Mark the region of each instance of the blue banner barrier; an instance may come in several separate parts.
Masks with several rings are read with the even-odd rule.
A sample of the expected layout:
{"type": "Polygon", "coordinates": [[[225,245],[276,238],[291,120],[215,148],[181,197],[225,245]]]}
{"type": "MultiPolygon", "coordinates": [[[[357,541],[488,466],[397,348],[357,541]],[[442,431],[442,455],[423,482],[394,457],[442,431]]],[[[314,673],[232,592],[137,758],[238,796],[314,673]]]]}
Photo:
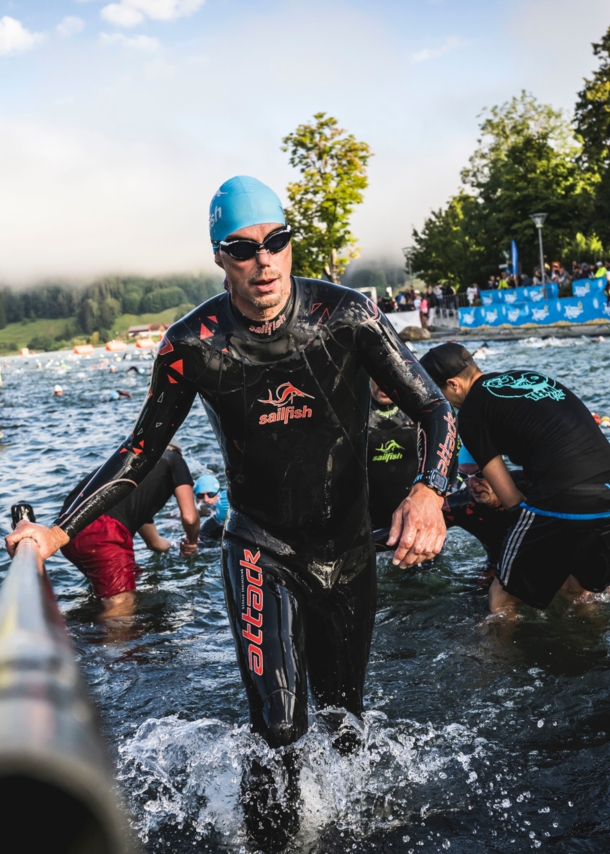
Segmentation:
{"type": "Polygon", "coordinates": [[[574,297],[582,298],[597,295],[603,292],[607,282],[606,277],[602,277],[598,278],[578,279],[572,281],[572,293],[574,297]]]}
{"type": "MultiPolygon", "coordinates": [[[[497,290],[486,291],[482,291],[480,295],[483,306],[486,307],[495,304],[503,304],[510,305],[526,301],[539,301],[545,298],[544,290],[543,286],[533,286],[529,287],[521,287],[497,290]]],[[[553,297],[557,294],[551,294],[553,297]]]]}
{"type": "Polygon", "coordinates": [[[561,322],[566,323],[583,323],[603,319],[610,319],[610,306],[603,295],[598,291],[597,295],[580,298],[574,297],[532,301],[523,301],[510,304],[495,303],[486,306],[458,309],[460,327],[473,328],[481,326],[490,326],[495,327],[503,325],[520,326],[527,324],[547,325],[561,322]]]}

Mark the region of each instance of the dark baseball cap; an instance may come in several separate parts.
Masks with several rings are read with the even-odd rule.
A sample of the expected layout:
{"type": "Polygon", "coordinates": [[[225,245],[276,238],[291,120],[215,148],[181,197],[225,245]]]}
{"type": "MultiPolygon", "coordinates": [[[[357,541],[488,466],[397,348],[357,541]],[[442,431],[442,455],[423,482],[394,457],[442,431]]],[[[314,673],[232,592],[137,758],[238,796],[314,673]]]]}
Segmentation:
{"type": "Polygon", "coordinates": [[[431,349],[421,357],[420,362],[424,369],[439,387],[445,385],[447,380],[456,376],[475,362],[472,355],[464,346],[454,342],[447,342],[431,349]]]}

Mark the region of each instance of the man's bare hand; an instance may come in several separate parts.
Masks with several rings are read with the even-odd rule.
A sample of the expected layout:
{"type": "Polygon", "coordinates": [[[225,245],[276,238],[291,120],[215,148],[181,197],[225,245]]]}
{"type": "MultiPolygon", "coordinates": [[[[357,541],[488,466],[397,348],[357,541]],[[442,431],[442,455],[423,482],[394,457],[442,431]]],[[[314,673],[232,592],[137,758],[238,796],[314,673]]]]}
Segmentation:
{"type": "Polygon", "coordinates": [[[185,557],[198,553],[198,543],[190,543],[187,539],[183,539],[180,544],[180,556],[185,557]]]}
{"type": "Polygon", "coordinates": [[[50,528],[43,525],[21,520],[14,531],[4,539],[9,556],[14,557],[16,547],[21,540],[26,538],[33,539],[37,544],[41,552],[43,561],[57,552],[59,548],[67,544],[70,540],[69,536],[58,525],[50,528]]]}
{"type": "Polygon", "coordinates": [[[393,559],[393,564],[405,568],[433,558],[441,551],[446,535],[446,528],[442,512],[443,498],[430,488],[420,483],[413,487],[410,494],[401,504],[393,514],[388,544],[392,546],[398,544],[393,559]]]}

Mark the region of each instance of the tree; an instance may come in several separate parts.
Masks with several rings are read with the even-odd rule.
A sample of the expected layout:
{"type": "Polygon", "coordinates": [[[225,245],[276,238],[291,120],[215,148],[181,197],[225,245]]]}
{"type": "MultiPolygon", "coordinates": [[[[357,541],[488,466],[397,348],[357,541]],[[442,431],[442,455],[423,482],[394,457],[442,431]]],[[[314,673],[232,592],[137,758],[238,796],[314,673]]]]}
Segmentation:
{"type": "Polygon", "coordinates": [[[413,262],[429,276],[458,281],[464,286],[498,272],[513,239],[517,244],[523,269],[531,272],[538,264],[538,246],[535,226],[529,215],[537,211],[549,213],[544,228],[544,245],[548,260],[560,259],[578,231],[588,232],[596,180],[580,161],[581,146],[574,137],[572,127],[562,113],[524,93],[484,113],[478,145],[462,175],[464,189],[451,200],[446,208],[434,213],[427,219],[421,232],[414,234],[417,252],[413,262]]]}
{"type": "Polygon", "coordinates": [[[445,208],[434,212],[427,218],[421,231],[414,230],[413,234],[416,250],[413,256],[413,268],[422,274],[426,282],[448,282],[457,287],[466,286],[479,278],[484,249],[479,240],[476,226],[479,216],[478,208],[479,204],[473,196],[463,191],[451,199],[445,208]]]}
{"type": "Polygon", "coordinates": [[[80,326],[85,333],[90,334],[95,330],[98,324],[98,305],[93,299],[87,298],[82,301],[78,313],[78,321],[80,326]]]}
{"type": "Polygon", "coordinates": [[[575,110],[574,123],[578,136],[582,143],[581,162],[597,182],[591,226],[598,233],[605,244],[610,246],[610,27],[599,42],[592,44],[594,55],[600,59],[600,65],[591,79],[585,79],[583,89],[579,92],[575,110]]]}
{"type": "Polygon", "coordinates": [[[289,163],[303,175],[302,180],[288,184],[287,191],[290,204],[286,211],[286,217],[294,232],[293,247],[293,266],[298,275],[320,278],[324,273],[330,281],[337,283],[349,260],[358,256],[356,240],[349,227],[349,220],[355,206],[363,202],[363,192],[369,183],[366,174],[367,163],[372,154],[367,143],[357,141],[353,135],[340,128],[336,119],[321,112],[314,115],[312,123],[299,125],[295,131],[284,138],[282,150],[289,153],[289,163]]]}
{"type": "Polygon", "coordinates": [[[121,303],[116,299],[112,297],[107,297],[99,304],[99,325],[105,329],[112,329],[114,322],[119,316],[121,313],[121,303]]]}

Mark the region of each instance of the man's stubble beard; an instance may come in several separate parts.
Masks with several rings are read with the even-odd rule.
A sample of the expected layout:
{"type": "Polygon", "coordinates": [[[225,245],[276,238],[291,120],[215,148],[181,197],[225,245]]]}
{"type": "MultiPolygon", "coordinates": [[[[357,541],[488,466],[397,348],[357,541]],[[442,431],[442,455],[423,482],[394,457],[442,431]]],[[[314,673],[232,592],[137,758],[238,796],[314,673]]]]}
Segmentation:
{"type": "Polygon", "coordinates": [[[260,277],[260,273],[251,276],[247,281],[245,289],[245,293],[241,294],[242,298],[247,300],[254,307],[260,310],[266,310],[274,308],[282,302],[286,295],[284,287],[284,278],[279,270],[268,271],[269,276],[276,277],[277,282],[279,282],[281,286],[278,292],[264,295],[259,297],[252,294],[250,288],[260,277]]]}

